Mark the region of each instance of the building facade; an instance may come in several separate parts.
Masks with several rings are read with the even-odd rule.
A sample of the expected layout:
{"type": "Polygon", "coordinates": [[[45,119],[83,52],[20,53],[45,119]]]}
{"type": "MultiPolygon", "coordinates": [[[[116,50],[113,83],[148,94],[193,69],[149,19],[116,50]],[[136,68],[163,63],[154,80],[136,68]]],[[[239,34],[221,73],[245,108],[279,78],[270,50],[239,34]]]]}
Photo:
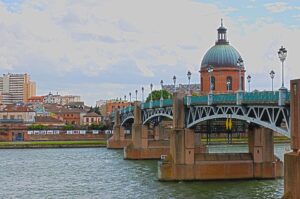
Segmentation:
{"type": "Polygon", "coordinates": [[[9,73],[7,74],[3,74],[3,75],[0,79],[1,104],[12,104],[18,102],[28,102],[29,98],[36,95],[36,84],[30,80],[30,76],[27,74],[13,74],[9,73]]]}
{"type": "Polygon", "coordinates": [[[217,29],[218,33],[218,37],[216,42],[214,46],[209,49],[204,56],[201,63],[200,74],[200,82],[201,88],[200,94],[208,94],[211,88],[213,93],[219,93],[234,92],[239,90],[245,90],[244,81],[245,83],[245,69],[242,64],[238,64],[238,59],[242,57],[237,50],[229,44],[229,42],[227,39],[227,29],[223,26],[223,22],[221,22],[221,26],[217,29]]]}

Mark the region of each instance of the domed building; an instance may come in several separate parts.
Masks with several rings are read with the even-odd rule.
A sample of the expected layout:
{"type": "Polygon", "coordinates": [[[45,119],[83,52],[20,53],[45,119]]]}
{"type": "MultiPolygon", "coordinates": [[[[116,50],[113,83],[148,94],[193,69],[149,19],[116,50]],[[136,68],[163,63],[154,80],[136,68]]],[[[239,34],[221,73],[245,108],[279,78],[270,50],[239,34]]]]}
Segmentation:
{"type": "Polygon", "coordinates": [[[221,20],[221,26],[217,29],[218,33],[218,37],[215,45],[208,50],[202,59],[200,73],[201,94],[205,94],[209,93],[210,89],[210,75],[211,75],[211,86],[213,93],[219,93],[234,92],[239,90],[239,84],[241,81],[241,90],[244,90],[244,81],[245,69],[243,64],[238,64],[237,61],[241,57],[239,53],[235,48],[230,45],[226,35],[227,29],[223,26],[223,22],[221,20]],[[211,74],[208,72],[209,68],[213,68],[211,74]],[[241,78],[239,82],[239,74],[241,71],[241,78]]]}

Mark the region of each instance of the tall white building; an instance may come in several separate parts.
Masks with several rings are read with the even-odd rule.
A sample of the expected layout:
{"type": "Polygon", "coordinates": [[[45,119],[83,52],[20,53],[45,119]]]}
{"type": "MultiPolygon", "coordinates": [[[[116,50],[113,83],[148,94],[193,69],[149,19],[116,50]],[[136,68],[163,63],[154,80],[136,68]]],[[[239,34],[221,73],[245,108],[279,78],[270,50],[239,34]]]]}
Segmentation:
{"type": "Polygon", "coordinates": [[[17,102],[27,102],[29,98],[36,95],[36,87],[35,82],[30,81],[30,78],[28,74],[13,74],[9,73],[7,74],[3,74],[3,75],[0,79],[0,83],[1,103],[4,104],[11,104],[17,102]]]}

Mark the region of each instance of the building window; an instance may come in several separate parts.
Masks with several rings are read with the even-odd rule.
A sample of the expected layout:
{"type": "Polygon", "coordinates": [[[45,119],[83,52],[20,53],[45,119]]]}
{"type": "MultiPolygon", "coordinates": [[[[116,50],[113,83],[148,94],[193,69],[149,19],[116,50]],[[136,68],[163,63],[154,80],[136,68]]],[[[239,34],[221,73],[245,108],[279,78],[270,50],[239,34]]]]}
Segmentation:
{"type": "Polygon", "coordinates": [[[94,121],[94,118],[91,118],[91,123],[95,122],[94,121]]]}
{"type": "Polygon", "coordinates": [[[232,77],[230,76],[228,76],[226,81],[227,91],[232,90],[232,77]]]}
{"type": "Polygon", "coordinates": [[[244,77],[242,75],[241,80],[241,86],[242,88],[240,89],[244,90],[244,77]]]}
{"type": "Polygon", "coordinates": [[[15,119],[14,115],[10,115],[10,119],[15,119]]]}
{"type": "Polygon", "coordinates": [[[215,77],[213,76],[211,76],[211,89],[214,90],[215,90],[215,77]]]}

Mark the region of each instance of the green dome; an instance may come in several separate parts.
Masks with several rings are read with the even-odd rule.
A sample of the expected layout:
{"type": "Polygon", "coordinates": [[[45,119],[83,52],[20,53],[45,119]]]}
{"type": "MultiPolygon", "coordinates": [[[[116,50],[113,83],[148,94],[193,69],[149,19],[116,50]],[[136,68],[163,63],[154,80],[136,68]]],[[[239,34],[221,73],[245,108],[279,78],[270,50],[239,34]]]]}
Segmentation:
{"type": "Polygon", "coordinates": [[[238,67],[237,64],[237,60],[241,57],[239,53],[235,48],[230,45],[227,39],[227,30],[223,25],[223,20],[221,20],[221,26],[217,29],[218,33],[218,37],[215,46],[211,47],[207,52],[204,57],[201,64],[201,68],[205,68],[211,65],[214,67],[238,67]]]}
{"type": "Polygon", "coordinates": [[[238,67],[237,65],[237,61],[240,56],[239,52],[233,47],[228,44],[216,44],[216,45],[210,48],[205,55],[203,59],[201,64],[201,68],[205,68],[211,65],[214,67],[224,67],[229,66],[234,67],[238,67]]]}

